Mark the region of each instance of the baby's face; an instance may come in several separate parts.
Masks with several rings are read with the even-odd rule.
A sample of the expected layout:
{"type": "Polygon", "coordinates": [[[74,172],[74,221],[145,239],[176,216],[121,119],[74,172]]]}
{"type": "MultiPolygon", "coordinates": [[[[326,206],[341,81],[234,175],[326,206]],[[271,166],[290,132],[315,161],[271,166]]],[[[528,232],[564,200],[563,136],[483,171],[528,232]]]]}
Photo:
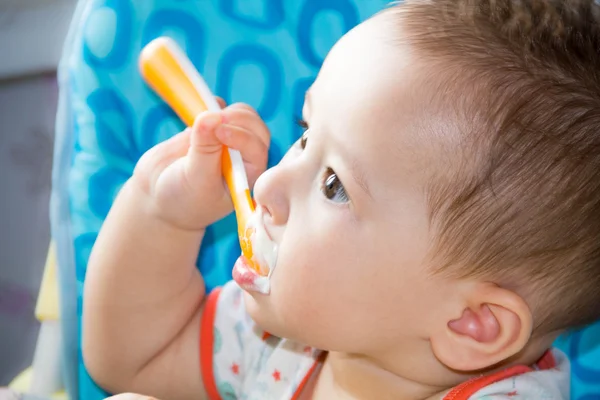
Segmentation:
{"type": "Polygon", "coordinates": [[[266,229],[279,246],[278,262],[272,277],[271,296],[252,293],[246,299],[249,313],[267,331],[324,349],[359,353],[376,352],[391,343],[399,343],[404,335],[426,337],[428,325],[451,290],[440,278],[430,277],[428,259],[432,239],[426,190],[434,170],[440,164],[438,138],[432,134],[428,108],[429,94],[419,86],[421,72],[408,48],[391,38],[398,34],[385,18],[380,16],[358,27],[343,38],[331,51],[316,81],[307,94],[303,112],[308,128],[304,136],[287,154],[281,163],[261,176],[255,187],[256,200],[268,210],[265,217],[266,229]]]}

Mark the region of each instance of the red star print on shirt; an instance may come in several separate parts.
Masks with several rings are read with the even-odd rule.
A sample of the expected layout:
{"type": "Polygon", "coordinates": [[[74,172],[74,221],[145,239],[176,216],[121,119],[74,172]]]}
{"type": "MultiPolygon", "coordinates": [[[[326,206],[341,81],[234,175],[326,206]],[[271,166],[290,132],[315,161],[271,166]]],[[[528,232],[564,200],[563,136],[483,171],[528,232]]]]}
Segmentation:
{"type": "Polygon", "coordinates": [[[516,390],[515,391],[508,393],[507,396],[512,397],[517,396],[517,394],[518,394],[516,390]]]}
{"type": "Polygon", "coordinates": [[[275,381],[277,382],[281,380],[281,375],[279,371],[277,370],[275,370],[272,375],[275,381]]]}
{"type": "Polygon", "coordinates": [[[231,372],[232,370],[233,374],[238,375],[239,373],[239,365],[235,363],[233,363],[231,367],[231,372]]]}

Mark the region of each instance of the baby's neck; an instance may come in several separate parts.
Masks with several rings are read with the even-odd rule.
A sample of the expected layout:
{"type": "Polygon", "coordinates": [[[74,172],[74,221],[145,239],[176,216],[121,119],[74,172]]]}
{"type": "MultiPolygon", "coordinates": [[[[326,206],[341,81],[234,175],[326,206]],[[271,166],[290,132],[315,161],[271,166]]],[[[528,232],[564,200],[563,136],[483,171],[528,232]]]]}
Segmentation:
{"type": "Polygon", "coordinates": [[[312,393],[311,400],[331,399],[342,400],[372,399],[417,400],[435,400],[442,399],[444,395],[451,388],[437,387],[403,377],[380,366],[375,360],[371,360],[366,357],[330,352],[325,360],[313,387],[306,391],[312,393]]]}

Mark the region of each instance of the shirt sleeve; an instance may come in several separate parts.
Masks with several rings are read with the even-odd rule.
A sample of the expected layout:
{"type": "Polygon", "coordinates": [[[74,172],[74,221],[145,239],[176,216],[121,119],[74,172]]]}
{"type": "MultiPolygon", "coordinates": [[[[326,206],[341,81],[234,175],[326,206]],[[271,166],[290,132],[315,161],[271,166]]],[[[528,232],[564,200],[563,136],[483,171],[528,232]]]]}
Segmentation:
{"type": "Polygon", "coordinates": [[[226,285],[211,292],[207,297],[200,331],[200,355],[202,378],[210,400],[227,399],[237,399],[241,397],[243,385],[254,354],[261,351],[261,348],[266,346],[264,339],[265,334],[256,326],[246,311],[243,300],[243,292],[235,282],[230,281],[226,285]]]}

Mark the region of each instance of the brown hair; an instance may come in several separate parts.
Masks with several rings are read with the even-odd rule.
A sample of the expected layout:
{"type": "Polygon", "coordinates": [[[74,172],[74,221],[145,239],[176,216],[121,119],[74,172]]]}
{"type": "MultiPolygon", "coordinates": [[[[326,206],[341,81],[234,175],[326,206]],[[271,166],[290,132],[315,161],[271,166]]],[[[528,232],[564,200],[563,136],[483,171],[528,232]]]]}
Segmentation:
{"type": "Polygon", "coordinates": [[[432,187],[430,194],[432,219],[440,233],[438,247],[445,261],[441,271],[464,277],[476,276],[509,286],[532,300],[536,332],[550,332],[583,325],[600,318],[600,8],[594,1],[522,0],[408,0],[396,10],[401,17],[407,39],[426,62],[447,64],[445,82],[454,86],[453,95],[471,99],[460,101],[463,117],[476,122],[468,134],[471,146],[465,143],[465,153],[474,161],[463,166],[460,174],[432,187]]]}

